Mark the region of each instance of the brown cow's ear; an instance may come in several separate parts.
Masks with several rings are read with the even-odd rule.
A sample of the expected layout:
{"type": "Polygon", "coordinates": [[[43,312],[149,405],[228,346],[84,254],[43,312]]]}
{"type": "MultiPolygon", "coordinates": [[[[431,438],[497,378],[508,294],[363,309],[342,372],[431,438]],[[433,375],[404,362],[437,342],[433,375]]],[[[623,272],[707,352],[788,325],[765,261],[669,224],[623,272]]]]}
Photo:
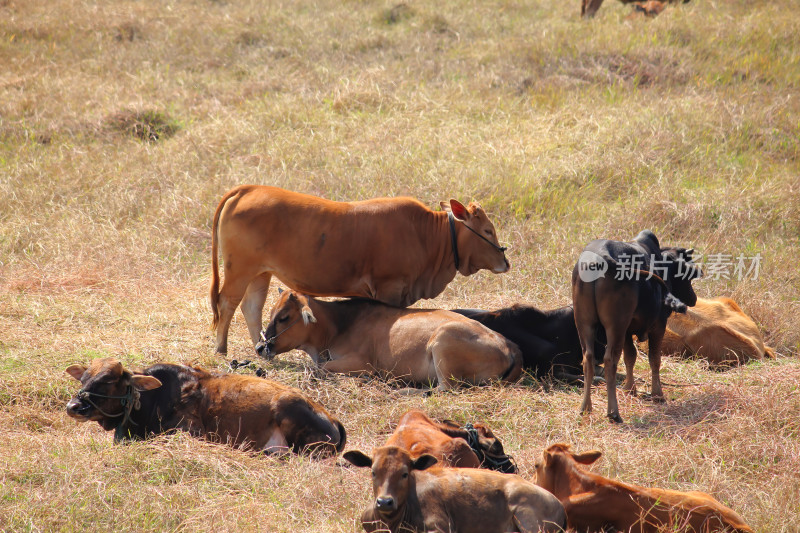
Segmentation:
{"type": "Polygon", "coordinates": [[[82,365],[73,365],[64,370],[75,379],[80,381],[82,377],[86,370],[86,367],[82,365]]]}
{"type": "Polygon", "coordinates": [[[450,209],[449,203],[445,201],[440,201],[439,204],[442,211],[449,211],[450,209]]]}
{"type": "Polygon", "coordinates": [[[455,218],[461,221],[465,221],[469,220],[472,216],[465,206],[458,201],[454,199],[450,199],[449,202],[451,210],[455,218]]]}
{"type": "Polygon", "coordinates": [[[425,454],[414,460],[413,460],[411,464],[411,468],[417,470],[424,470],[432,466],[438,462],[437,458],[429,454],[425,454]]]}
{"type": "Polygon", "coordinates": [[[152,390],[161,386],[162,382],[156,378],[151,376],[141,375],[133,375],[131,378],[131,382],[136,389],[142,391],[152,390]]]}
{"type": "Polygon", "coordinates": [[[308,325],[310,323],[316,323],[317,321],[311,310],[308,306],[304,306],[301,310],[301,315],[303,319],[304,325],[308,325]]]}
{"type": "Polygon", "coordinates": [[[371,458],[362,452],[358,450],[351,450],[343,454],[343,458],[352,464],[357,467],[371,467],[373,462],[372,458],[371,458]]]}
{"type": "Polygon", "coordinates": [[[602,452],[595,450],[577,454],[572,454],[572,456],[576,462],[586,465],[590,465],[596,461],[602,456],[602,452]]]}

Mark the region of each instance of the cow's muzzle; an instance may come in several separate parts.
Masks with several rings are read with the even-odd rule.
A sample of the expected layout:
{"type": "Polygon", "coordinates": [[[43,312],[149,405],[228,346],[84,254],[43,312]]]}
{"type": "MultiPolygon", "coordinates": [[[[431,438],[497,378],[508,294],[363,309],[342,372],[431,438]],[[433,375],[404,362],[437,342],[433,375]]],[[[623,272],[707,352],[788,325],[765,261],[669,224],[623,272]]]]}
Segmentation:
{"type": "Polygon", "coordinates": [[[261,341],[256,344],[255,349],[257,355],[270,361],[275,357],[274,347],[275,343],[275,337],[267,337],[266,329],[262,329],[260,336],[261,341]]]}
{"type": "Polygon", "coordinates": [[[393,497],[389,496],[385,497],[380,497],[376,498],[375,506],[377,511],[383,513],[391,513],[397,509],[396,502],[393,497]]]}
{"type": "Polygon", "coordinates": [[[88,418],[88,414],[92,407],[91,405],[85,402],[78,398],[72,398],[67,404],[66,408],[67,414],[71,417],[83,420],[88,418]]]}

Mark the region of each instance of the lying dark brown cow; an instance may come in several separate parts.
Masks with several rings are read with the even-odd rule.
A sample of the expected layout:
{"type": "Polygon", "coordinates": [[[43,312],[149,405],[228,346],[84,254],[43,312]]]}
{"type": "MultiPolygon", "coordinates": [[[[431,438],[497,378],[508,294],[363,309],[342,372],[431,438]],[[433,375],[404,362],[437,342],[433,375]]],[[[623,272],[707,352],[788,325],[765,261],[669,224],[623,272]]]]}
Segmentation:
{"type": "MultiPolygon", "coordinates": [[[[653,17],[658,15],[664,8],[666,4],[681,1],[686,4],[690,0],[668,0],[664,1],[654,0],[645,1],[627,0],[619,0],[624,4],[633,3],[635,12],[639,12],[647,16],[653,17]]],[[[581,16],[585,18],[593,18],[603,2],[603,0],[582,0],[581,12],[581,16]]]]}
{"type": "MultiPolygon", "coordinates": [[[[582,376],[582,351],[576,327],[572,305],[547,311],[543,311],[531,305],[516,304],[510,307],[489,311],[473,309],[454,309],[453,311],[477,321],[502,335],[519,346],[523,360],[523,368],[532,371],[538,379],[552,374],[557,379],[573,381],[582,376]]],[[[602,363],[602,353],[604,349],[604,336],[600,334],[595,346],[595,357],[598,364],[602,363]]]]}
{"type": "Polygon", "coordinates": [[[319,404],[303,395],[299,390],[258,377],[233,374],[212,374],[200,368],[169,364],[157,364],[137,373],[124,369],[120,362],[112,358],[94,359],[88,368],[81,365],[72,365],[65,371],[81,382],[81,390],[67,404],[67,414],[81,422],[96,421],[106,430],[115,430],[115,440],[138,439],[175,430],[184,430],[195,436],[253,451],[309,453],[333,455],[341,451],[347,441],[344,427],[319,404]]]}
{"type": "Polygon", "coordinates": [[[292,291],[283,291],[270,314],[270,322],[261,335],[264,340],[255,347],[258,354],[268,359],[296,348],[307,352],[318,366],[328,371],[356,375],[368,373],[379,373],[412,383],[431,386],[436,383],[440,389],[449,389],[461,383],[479,384],[496,379],[515,382],[521,374],[521,355],[518,347],[497,333],[476,322],[456,313],[443,310],[401,309],[365,299],[327,302],[292,291]]]}
{"type": "Polygon", "coordinates": [[[738,365],[753,359],[775,358],[773,350],[765,345],[758,327],[733,300],[726,298],[706,299],[698,298],[696,305],[683,314],[670,315],[661,347],[662,354],[677,354],[684,357],[695,357],[704,359],[716,367],[738,365]]]}
{"type": "Polygon", "coordinates": [[[660,347],[669,315],[674,311],[685,312],[687,306],[693,306],[697,299],[690,282],[701,275],[700,269],[691,262],[692,251],[681,248],[661,248],[655,234],[645,229],[631,242],[596,240],[588,244],[575,266],[572,275],[572,289],[575,320],[583,352],[584,392],[581,413],[591,412],[591,385],[594,377],[595,353],[598,331],[602,327],[605,331],[607,343],[603,360],[608,398],[608,418],[615,422],[621,422],[616,395],[616,369],[623,350],[627,376],[622,388],[632,394],[636,393],[633,374],[637,353],[632,336],[636,335],[641,340],[649,339],[648,357],[652,373],[652,399],[664,401],[660,377],[661,352],[660,347]]]}
{"type": "Polygon", "coordinates": [[[407,450],[392,445],[375,449],[374,459],[359,451],[348,451],[342,456],[357,467],[372,467],[374,503],[362,513],[362,525],[367,532],[388,530],[393,533],[401,531],[416,532],[502,533],[509,532],[535,533],[540,532],[562,532],[566,526],[566,518],[563,506],[553,495],[516,475],[469,468],[452,468],[439,466],[435,457],[426,454],[414,459],[407,450]]]}
{"type": "Polygon", "coordinates": [[[385,446],[396,446],[407,450],[414,460],[425,454],[433,455],[442,465],[455,467],[474,468],[483,467],[507,473],[516,473],[517,468],[509,456],[505,454],[502,444],[486,425],[478,423],[461,427],[451,421],[437,422],[431,419],[423,411],[411,409],[401,417],[395,430],[386,441],[385,446]]]}
{"type": "Polygon", "coordinates": [[[572,453],[568,444],[553,444],[544,451],[542,459],[535,464],[537,484],[556,496],[565,507],[570,528],[580,532],[619,531],[633,533],[660,533],[666,531],[678,531],[688,533],[734,532],[741,533],[753,533],[736,512],[725,506],[708,494],[701,492],[684,492],[655,488],[645,488],[612,480],[586,470],[583,466],[592,464],[602,455],[598,450],[578,454],[572,453]]]}
{"type": "Polygon", "coordinates": [[[266,186],[247,185],[235,188],[224,195],[214,215],[212,231],[212,281],[210,295],[214,326],[217,330],[216,351],[226,354],[228,329],[235,310],[240,303],[253,343],[258,342],[266,294],[273,274],[290,288],[316,296],[367,297],[395,306],[406,307],[421,299],[438,296],[458,272],[468,277],[483,268],[501,274],[510,268],[503,249],[499,246],[494,227],[481,207],[473,202],[467,208],[455,200],[450,200],[451,217],[446,211],[434,212],[412,198],[378,199],[347,203],[337,202],[266,186]],[[225,283],[219,288],[218,247],[221,251],[225,283]]]}

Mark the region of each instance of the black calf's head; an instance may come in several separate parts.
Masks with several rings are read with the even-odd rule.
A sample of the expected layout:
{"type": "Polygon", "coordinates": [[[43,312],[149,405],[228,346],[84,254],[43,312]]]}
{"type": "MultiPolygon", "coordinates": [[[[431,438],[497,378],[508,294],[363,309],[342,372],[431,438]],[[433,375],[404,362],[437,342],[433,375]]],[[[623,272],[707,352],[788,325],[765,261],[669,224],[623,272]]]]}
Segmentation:
{"type": "MultiPolygon", "coordinates": [[[[672,295],[685,305],[691,307],[695,305],[697,301],[697,297],[692,286],[692,280],[702,277],[702,269],[692,261],[693,249],[689,249],[673,247],[661,249],[663,260],[668,263],[668,273],[665,281],[669,283],[672,295]]],[[[681,312],[685,312],[685,308],[680,310],[680,305],[670,301],[668,296],[666,304],[681,312]]]]}
{"type": "Polygon", "coordinates": [[[73,365],[66,369],[67,373],[81,382],[82,387],[66,406],[67,414],[81,422],[96,421],[106,430],[113,429],[121,422],[126,412],[130,412],[137,399],[139,391],[150,390],[161,386],[161,382],[152,376],[136,375],[124,369],[119,361],[113,358],[94,359],[88,368],[82,365],[73,365]]]}

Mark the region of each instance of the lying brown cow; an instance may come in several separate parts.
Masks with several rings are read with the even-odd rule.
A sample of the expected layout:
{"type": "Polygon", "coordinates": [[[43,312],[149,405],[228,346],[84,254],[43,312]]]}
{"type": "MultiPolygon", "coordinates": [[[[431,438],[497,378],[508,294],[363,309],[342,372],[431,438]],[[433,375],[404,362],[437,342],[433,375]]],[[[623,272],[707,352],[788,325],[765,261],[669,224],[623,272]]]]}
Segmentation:
{"type": "Polygon", "coordinates": [[[200,368],[169,364],[157,364],[137,373],[126,370],[119,361],[112,358],[94,359],[88,369],[81,365],[72,365],[65,371],[81,382],[81,390],[67,404],[67,414],[81,422],[96,421],[106,430],[115,430],[115,440],[138,439],[175,430],[184,430],[196,436],[250,450],[272,452],[319,453],[323,455],[334,455],[343,449],[346,439],[344,427],[319,404],[303,395],[299,390],[257,377],[233,374],[212,374],[200,368]]]}
{"type": "MultiPolygon", "coordinates": [[[[634,11],[650,17],[654,17],[661,13],[667,3],[675,3],[679,1],[686,4],[690,0],[666,0],[662,1],[656,0],[643,1],[629,0],[619,0],[624,4],[634,3],[634,11]]],[[[603,0],[582,0],[581,12],[581,16],[585,18],[593,18],[603,2],[603,0]]]]}
{"type": "Polygon", "coordinates": [[[705,359],[715,366],[737,365],[752,359],[775,358],[773,350],[765,345],[757,325],[741,309],[734,301],[728,298],[704,299],[698,298],[696,305],[683,314],[674,314],[669,317],[661,348],[662,354],[677,354],[687,357],[696,357],[705,359]]]}
{"type": "Polygon", "coordinates": [[[240,303],[253,343],[258,342],[266,294],[273,274],[290,288],[316,296],[367,297],[395,306],[406,307],[423,298],[435,298],[459,272],[468,277],[483,268],[501,274],[510,268],[503,249],[498,244],[494,227],[481,207],[473,202],[467,208],[455,200],[448,202],[452,213],[433,211],[412,198],[378,199],[347,203],[337,202],[266,186],[247,185],[235,188],[224,195],[214,215],[212,231],[212,280],[210,297],[217,333],[216,352],[226,353],[228,329],[235,310],[240,303]],[[225,282],[219,289],[218,248],[221,248],[225,282]]]}
{"type": "Polygon", "coordinates": [[[627,375],[622,389],[636,395],[633,371],[637,356],[633,335],[640,340],[649,339],[648,356],[652,374],[652,399],[664,401],[660,377],[661,352],[660,345],[669,315],[674,311],[685,312],[687,307],[695,304],[697,298],[691,284],[692,280],[701,276],[701,270],[691,262],[693,250],[681,248],[661,248],[655,234],[645,229],[631,242],[596,240],[587,245],[573,269],[572,280],[573,305],[577,330],[583,352],[584,392],[581,413],[591,412],[591,385],[594,381],[595,353],[599,332],[604,329],[607,343],[603,360],[608,400],[607,415],[612,422],[621,422],[616,394],[616,370],[623,351],[627,375]]]}
{"type": "Polygon", "coordinates": [[[367,532],[388,530],[394,533],[401,531],[418,532],[500,533],[509,532],[535,533],[540,532],[562,532],[566,526],[566,518],[563,506],[553,495],[516,475],[477,469],[440,467],[432,455],[423,455],[414,460],[408,451],[393,445],[375,449],[374,459],[359,451],[348,451],[342,456],[357,467],[372,467],[374,503],[365,509],[362,515],[362,525],[367,532]]]}
{"type": "Polygon", "coordinates": [[[596,532],[609,530],[644,533],[659,533],[665,531],[679,531],[689,533],[732,532],[753,533],[738,514],[703,492],[683,492],[654,488],[645,488],[612,480],[588,471],[581,466],[593,464],[602,454],[598,450],[578,454],[572,453],[568,444],[553,444],[544,451],[542,460],[535,465],[537,484],[555,495],[565,507],[570,527],[580,532],[596,532]]]}
{"type": "Polygon", "coordinates": [[[271,312],[269,324],[262,333],[263,340],[255,347],[258,354],[268,359],[293,349],[300,349],[308,353],[317,365],[328,371],[356,375],[377,372],[412,383],[430,386],[437,382],[440,389],[448,389],[462,382],[478,384],[497,379],[515,382],[521,374],[521,353],[516,345],[479,323],[453,312],[442,310],[402,309],[363,299],[327,302],[292,291],[283,291],[271,312]]]}
{"type": "Polygon", "coordinates": [[[431,419],[423,412],[415,408],[406,412],[400,419],[396,428],[385,444],[387,446],[395,446],[408,450],[414,460],[425,454],[430,454],[444,465],[456,467],[475,468],[483,467],[507,473],[516,473],[516,467],[510,457],[505,454],[502,444],[486,425],[478,423],[461,427],[451,421],[437,422],[431,419]]]}

